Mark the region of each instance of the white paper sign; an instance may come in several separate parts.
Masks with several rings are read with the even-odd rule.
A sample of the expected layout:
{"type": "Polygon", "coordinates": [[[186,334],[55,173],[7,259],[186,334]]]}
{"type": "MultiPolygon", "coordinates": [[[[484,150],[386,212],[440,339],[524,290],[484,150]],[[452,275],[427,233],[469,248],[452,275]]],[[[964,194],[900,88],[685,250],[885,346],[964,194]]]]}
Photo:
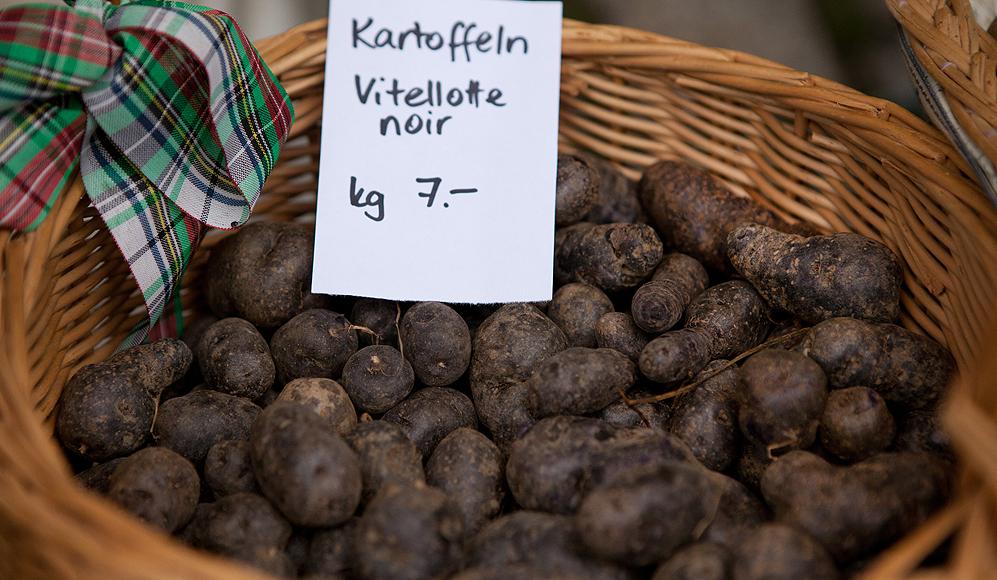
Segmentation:
{"type": "Polygon", "coordinates": [[[478,303],[545,300],[551,298],[562,3],[503,0],[331,0],[322,133],[313,282],[313,292],[394,299],[478,303]]]}

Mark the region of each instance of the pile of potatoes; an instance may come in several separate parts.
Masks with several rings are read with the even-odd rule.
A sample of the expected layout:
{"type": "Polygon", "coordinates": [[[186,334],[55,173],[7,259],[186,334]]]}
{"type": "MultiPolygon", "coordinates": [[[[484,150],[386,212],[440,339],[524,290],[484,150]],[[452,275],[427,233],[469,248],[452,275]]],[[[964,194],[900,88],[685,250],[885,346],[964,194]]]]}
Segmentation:
{"type": "Polygon", "coordinates": [[[948,499],[952,469],[949,445],[937,426],[936,407],[955,370],[953,359],[943,346],[898,326],[902,266],[887,246],[853,233],[818,235],[728,191],[700,168],[665,160],[647,169],[639,185],[626,180],[608,163],[589,156],[562,156],[558,162],[555,292],[550,303],[476,306],[338,298],[310,294],[312,230],[304,224],[256,223],[227,238],[211,254],[205,292],[212,314],[194,322],[182,341],[169,339],[133,348],[77,372],[65,387],[55,429],[83,484],[182,542],[283,577],[382,579],[830,579],[851,575],[948,499]]]}

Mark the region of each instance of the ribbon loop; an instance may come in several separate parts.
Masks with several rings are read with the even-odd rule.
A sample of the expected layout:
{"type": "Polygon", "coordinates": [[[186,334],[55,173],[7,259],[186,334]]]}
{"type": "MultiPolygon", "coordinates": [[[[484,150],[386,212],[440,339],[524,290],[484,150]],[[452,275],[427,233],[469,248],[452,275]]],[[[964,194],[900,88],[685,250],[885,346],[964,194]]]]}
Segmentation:
{"type": "MultiPolygon", "coordinates": [[[[115,5],[105,0],[68,0],[75,7],[23,6],[0,11],[0,227],[27,230],[38,227],[79,160],[85,190],[115,238],[145,298],[152,324],[160,318],[200,240],[204,226],[231,228],[246,222],[294,120],[289,97],[233,19],[223,12],[180,2],[136,0],[115,5]]],[[[141,342],[149,325],[142,325],[125,344],[141,342]]]]}

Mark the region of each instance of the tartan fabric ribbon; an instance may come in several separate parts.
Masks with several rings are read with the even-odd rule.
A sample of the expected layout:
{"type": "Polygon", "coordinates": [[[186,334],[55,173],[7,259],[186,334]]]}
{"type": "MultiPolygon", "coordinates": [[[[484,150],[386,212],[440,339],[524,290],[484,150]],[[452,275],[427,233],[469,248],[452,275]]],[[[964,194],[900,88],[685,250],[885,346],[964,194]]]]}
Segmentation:
{"type": "Polygon", "coordinates": [[[203,234],[204,227],[234,228],[246,222],[294,120],[291,100],[233,19],[223,12],[182,2],[135,0],[116,5],[106,0],[67,0],[68,5],[22,5],[0,11],[0,228],[29,231],[41,224],[78,164],[87,194],[112,234],[144,295],[150,320],[136,328],[123,347],[141,342],[179,289],[180,279],[203,234]]]}

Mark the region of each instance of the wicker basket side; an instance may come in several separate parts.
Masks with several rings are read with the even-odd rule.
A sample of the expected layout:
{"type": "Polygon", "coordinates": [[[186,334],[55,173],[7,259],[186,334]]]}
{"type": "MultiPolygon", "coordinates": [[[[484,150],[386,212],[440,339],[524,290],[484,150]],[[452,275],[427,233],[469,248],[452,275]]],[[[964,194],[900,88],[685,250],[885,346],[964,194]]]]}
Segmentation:
{"type": "MultiPolygon", "coordinates": [[[[949,412],[976,419],[949,422],[961,450],[968,484],[962,499],[897,549],[884,566],[903,574],[941,538],[962,526],[969,555],[952,563],[977,569],[988,561],[971,549],[993,537],[993,514],[972,503],[978,493],[983,506],[994,505],[994,469],[980,453],[996,446],[997,389],[974,372],[977,362],[997,358],[988,329],[996,314],[991,298],[997,288],[997,216],[970,177],[970,168],[940,133],[903,109],[836,84],[750,55],[710,48],[629,29],[565,22],[560,148],[593,150],[609,158],[631,177],[658,158],[685,158],[716,172],[736,192],[751,196],[789,219],[805,221],[825,230],[853,230],[882,240],[900,254],[905,264],[904,324],[943,341],[956,353],[964,378],[949,412]]],[[[143,314],[141,301],[112,240],[86,205],[78,180],[39,230],[23,236],[0,231],[0,438],[0,577],[190,578],[245,578],[253,575],[230,564],[196,554],[139,525],[99,498],[78,489],[50,435],[52,414],[64,381],[79,366],[104,358],[143,314]]],[[[325,22],[319,20],[257,44],[296,102],[297,122],[253,218],[268,220],[309,219],[314,209],[325,46],[325,22]]],[[[199,305],[198,287],[207,253],[225,233],[208,235],[183,285],[184,304],[199,305]]]]}
{"type": "Polygon", "coordinates": [[[997,41],[976,21],[970,0],[885,0],[902,30],[902,47],[909,56],[912,76],[927,110],[936,124],[950,137],[976,169],[977,177],[997,204],[997,131],[997,41]]]}

